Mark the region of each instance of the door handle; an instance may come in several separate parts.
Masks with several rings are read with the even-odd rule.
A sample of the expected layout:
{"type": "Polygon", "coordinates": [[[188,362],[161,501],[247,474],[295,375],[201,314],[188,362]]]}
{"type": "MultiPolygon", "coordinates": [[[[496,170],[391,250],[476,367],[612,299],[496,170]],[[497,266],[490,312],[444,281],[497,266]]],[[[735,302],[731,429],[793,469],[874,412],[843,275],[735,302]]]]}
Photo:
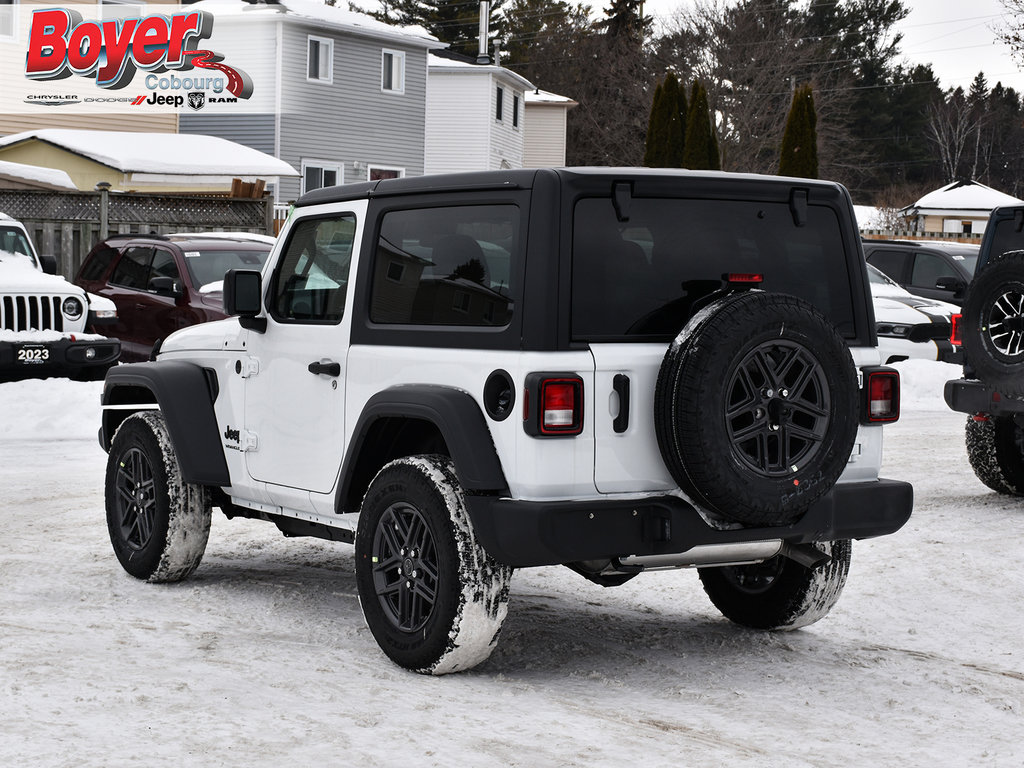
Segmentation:
{"type": "Polygon", "coordinates": [[[618,394],[619,402],[619,410],[618,414],[613,421],[613,428],[614,432],[619,434],[623,433],[627,430],[629,422],[630,396],[630,381],[629,377],[623,374],[616,374],[613,379],[613,390],[618,394]]]}
{"type": "Polygon", "coordinates": [[[308,368],[309,372],[318,375],[326,375],[332,377],[339,377],[341,372],[341,367],[340,363],[325,359],[320,361],[309,363],[308,368]]]}

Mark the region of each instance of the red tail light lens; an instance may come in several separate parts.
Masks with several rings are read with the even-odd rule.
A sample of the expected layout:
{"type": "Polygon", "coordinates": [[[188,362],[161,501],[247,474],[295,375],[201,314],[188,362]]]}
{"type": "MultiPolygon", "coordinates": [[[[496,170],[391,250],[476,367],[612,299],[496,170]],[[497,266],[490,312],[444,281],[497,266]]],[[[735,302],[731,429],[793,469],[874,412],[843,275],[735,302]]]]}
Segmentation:
{"type": "Polygon", "coordinates": [[[951,324],[950,343],[955,346],[962,346],[962,328],[961,326],[962,314],[953,314],[951,317],[951,324]]]}
{"type": "Polygon", "coordinates": [[[867,422],[872,423],[887,423],[896,421],[899,417],[900,400],[899,373],[889,368],[866,372],[867,378],[865,387],[867,398],[867,422]]]}
{"type": "Polygon", "coordinates": [[[532,395],[536,392],[535,405],[524,409],[524,427],[529,434],[536,436],[569,436],[581,434],[583,428],[583,382],[581,378],[571,375],[545,374],[530,374],[526,381],[527,400],[534,399],[532,395]]]}

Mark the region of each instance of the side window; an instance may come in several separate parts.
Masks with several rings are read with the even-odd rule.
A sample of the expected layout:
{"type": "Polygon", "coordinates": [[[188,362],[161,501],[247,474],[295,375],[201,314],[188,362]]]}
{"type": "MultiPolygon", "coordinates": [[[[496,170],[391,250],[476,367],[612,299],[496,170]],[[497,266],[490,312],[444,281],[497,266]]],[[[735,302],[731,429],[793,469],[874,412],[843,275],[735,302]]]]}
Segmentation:
{"type": "Polygon", "coordinates": [[[118,254],[117,250],[111,247],[107,246],[96,252],[90,260],[84,265],[80,274],[80,278],[84,280],[100,280],[106,272],[112,262],[118,254]]]}
{"type": "Polygon", "coordinates": [[[925,288],[935,288],[938,279],[945,276],[958,277],[956,270],[940,256],[932,253],[918,253],[915,257],[911,279],[911,284],[916,287],[925,288]]]}
{"type": "Polygon", "coordinates": [[[279,321],[330,324],[339,324],[344,314],[348,277],[357,220],[353,214],[341,214],[301,220],[293,228],[273,281],[271,313],[279,321]]]}
{"type": "Polygon", "coordinates": [[[383,49],[382,54],[382,64],[381,91],[386,92],[400,94],[404,92],[405,52],[383,49]]]}
{"type": "Polygon", "coordinates": [[[128,288],[139,290],[147,290],[150,268],[154,254],[154,247],[130,247],[125,251],[115,268],[110,281],[113,284],[128,288]]]}
{"type": "Polygon", "coordinates": [[[333,81],[332,65],[333,61],[333,39],[310,36],[307,39],[307,81],[329,83],[333,81]]]}
{"type": "Polygon", "coordinates": [[[510,278],[519,253],[519,211],[516,205],[502,204],[390,211],[383,216],[374,265],[370,315],[372,322],[387,324],[486,326],[506,326],[513,313],[510,278]]]}
{"type": "Polygon", "coordinates": [[[897,282],[902,282],[904,279],[904,271],[907,255],[902,252],[890,250],[877,250],[870,255],[867,260],[868,262],[897,282]]]}
{"type": "Polygon", "coordinates": [[[180,278],[179,271],[173,255],[171,252],[158,247],[155,251],[152,263],[150,278],[159,277],[169,277],[175,280],[180,278]]]}

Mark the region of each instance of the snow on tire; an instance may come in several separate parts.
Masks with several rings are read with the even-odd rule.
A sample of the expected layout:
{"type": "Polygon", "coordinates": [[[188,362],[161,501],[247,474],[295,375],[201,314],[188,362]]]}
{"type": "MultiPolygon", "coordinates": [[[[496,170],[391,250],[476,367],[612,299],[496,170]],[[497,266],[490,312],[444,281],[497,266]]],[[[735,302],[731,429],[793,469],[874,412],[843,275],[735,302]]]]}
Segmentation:
{"type": "Polygon", "coordinates": [[[1024,495],[1024,432],[1010,417],[990,417],[979,420],[972,416],[968,418],[965,429],[965,440],[968,459],[977,478],[989,488],[999,493],[1010,495],[1024,495]]]}
{"type": "Polygon", "coordinates": [[[208,491],[202,486],[185,483],[163,417],[158,411],[141,411],[126,418],[115,433],[107,461],[105,499],[107,526],[114,552],[122,566],[132,576],[154,583],[179,581],[190,575],[201,562],[208,540],[212,511],[208,491]]]}
{"type": "Polygon", "coordinates": [[[781,555],[759,564],[700,568],[699,576],[706,593],[723,615],[735,623],[755,629],[772,630],[792,630],[812,624],[827,615],[838,600],[846,581],[851,559],[851,541],[841,540],[816,544],[830,559],[817,567],[809,568],[781,555]]]}
{"type": "Polygon", "coordinates": [[[440,675],[469,669],[486,660],[494,649],[506,614],[512,569],[493,560],[476,541],[453,462],[443,455],[403,457],[383,467],[370,485],[363,500],[356,538],[356,575],[360,603],[368,626],[382,651],[398,665],[423,673],[440,675]]]}

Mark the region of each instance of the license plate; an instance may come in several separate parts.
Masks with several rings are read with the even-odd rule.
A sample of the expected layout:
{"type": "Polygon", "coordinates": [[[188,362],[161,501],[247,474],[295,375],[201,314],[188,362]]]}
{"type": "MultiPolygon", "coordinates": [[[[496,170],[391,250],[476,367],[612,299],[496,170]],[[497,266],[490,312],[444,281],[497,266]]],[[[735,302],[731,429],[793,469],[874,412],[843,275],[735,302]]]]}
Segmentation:
{"type": "Polygon", "coordinates": [[[47,363],[50,359],[50,350],[47,346],[27,345],[19,347],[16,351],[16,363],[23,365],[38,365],[47,363]]]}

